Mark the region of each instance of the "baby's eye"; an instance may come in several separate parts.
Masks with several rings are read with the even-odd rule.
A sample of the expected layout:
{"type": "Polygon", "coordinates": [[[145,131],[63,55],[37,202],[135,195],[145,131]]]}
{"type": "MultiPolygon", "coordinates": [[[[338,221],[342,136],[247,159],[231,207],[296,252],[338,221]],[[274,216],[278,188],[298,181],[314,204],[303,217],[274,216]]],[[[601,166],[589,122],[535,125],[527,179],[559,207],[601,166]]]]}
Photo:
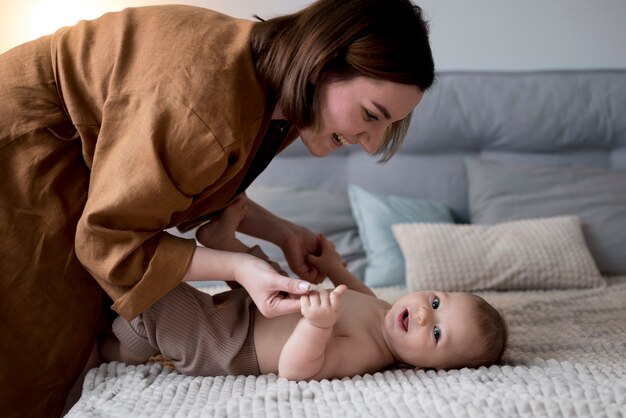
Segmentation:
{"type": "Polygon", "coordinates": [[[438,309],[439,305],[440,305],[440,301],[438,297],[434,297],[433,301],[432,302],[432,308],[434,309],[438,309]]]}
{"type": "Polygon", "coordinates": [[[438,326],[434,326],[433,333],[436,341],[438,342],[441,337],[441,331],[439,327],[438,326]]]}

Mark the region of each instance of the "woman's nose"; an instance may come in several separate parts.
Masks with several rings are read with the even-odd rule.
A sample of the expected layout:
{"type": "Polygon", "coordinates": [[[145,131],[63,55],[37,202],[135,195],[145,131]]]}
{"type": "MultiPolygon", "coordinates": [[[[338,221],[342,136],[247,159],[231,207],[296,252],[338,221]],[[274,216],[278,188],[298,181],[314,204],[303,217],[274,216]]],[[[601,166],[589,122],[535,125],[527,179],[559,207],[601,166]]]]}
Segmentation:
{"type": "Polygon", "coordinates": [[[359,142],[362,148],[369,154],[374,154],[379,149],[382,144],[384,140],[384,134],[385,130],[372,130],[372,131],[359,135],[359,142]]]}
{"type": "Polygon", "coordinates": [[[363,149],[366,153],[371,154],[375,153],[377,149],[377,147],[374,147],[370,141],[363,141],[362,140],[361,145],[363,149]]]}

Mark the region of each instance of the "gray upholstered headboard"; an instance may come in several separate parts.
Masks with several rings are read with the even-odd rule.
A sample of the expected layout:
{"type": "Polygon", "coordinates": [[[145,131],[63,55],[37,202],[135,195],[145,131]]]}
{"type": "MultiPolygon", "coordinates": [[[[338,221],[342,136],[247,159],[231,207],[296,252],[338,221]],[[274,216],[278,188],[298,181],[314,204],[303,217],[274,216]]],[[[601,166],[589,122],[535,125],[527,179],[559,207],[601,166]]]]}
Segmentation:
{"type": "Polygon", "coordinates": [[[532,164],[569,164],[626,170],[626,70],[615,71],[588,71],[501,73],[443,73],[415,111],[409,133],[400,151],[388,163],[381,165],[357,147],[347,147],[322,159],[313,158],[298,140],[270,164],[253,185],[316,189],[345,195],[347,183],[353,183],[373,192],[437,200],[451,208],[458,221],[468,221],[467,186],[463,157],[473,155],[496,160],[532,164]]]}

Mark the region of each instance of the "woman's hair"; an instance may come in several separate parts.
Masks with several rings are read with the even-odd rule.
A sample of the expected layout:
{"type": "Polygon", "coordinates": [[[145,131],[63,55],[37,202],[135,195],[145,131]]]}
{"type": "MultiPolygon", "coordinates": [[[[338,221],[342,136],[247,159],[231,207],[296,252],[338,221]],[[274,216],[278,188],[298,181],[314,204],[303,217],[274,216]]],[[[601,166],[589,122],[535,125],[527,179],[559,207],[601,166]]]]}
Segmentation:
{"type": "MultiPolygon", "coordinates": [[[[397,83],[417,86],[424,93],[434,82],[434,64],[428,38],[428,25],[423,17],[421,9],[409,0],[319,0],[298,12],[262,21],[254,25],[251,35],[251,47],[258,76],[265,88],[280,100],[279,104],[286,118],[300,128],[321,126],[317,84],[330,80],[348,80],[357,76],[365,76],[397,83]]],[[[411,119],[410,116],[391,125],[385,134],[385,140],[376,154],[382,156],[380,161],[387,161],[397,150],[405,136],[411,119]]]]}
{"type": "Polygon", "coordinates": [[[484,348],[480,356],[470,359],[466,362],[465,366],[472,367],[488,366],[501,363],[508,343],[508,327],[501,313],[490,304],[482,298],[476,295],[472,294],[477,303],[476,307],[475,318],[483,340],[484,348]]]}

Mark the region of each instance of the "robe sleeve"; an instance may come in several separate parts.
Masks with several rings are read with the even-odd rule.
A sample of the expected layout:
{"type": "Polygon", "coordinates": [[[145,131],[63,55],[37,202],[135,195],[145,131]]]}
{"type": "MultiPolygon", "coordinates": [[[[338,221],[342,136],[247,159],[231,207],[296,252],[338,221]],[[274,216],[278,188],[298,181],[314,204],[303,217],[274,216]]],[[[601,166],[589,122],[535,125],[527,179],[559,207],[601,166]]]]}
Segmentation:
{"type": "Polygon", "coordinates": [[[128,320],[138,315],[182,281],[196,247],[195,240],[183,239],[162,231],[169,224],[172,213],[188,208],[196,195],[219,179],[226,169],[228,160],[227,155],[206,124],[181,101],[151,93],[138,94],[120,94],[108,99],[103,109],[102,122],[94,153],[87,203],[77,226],[75,245],[78,258],[114,301],[113,309],[128,320]]]}

